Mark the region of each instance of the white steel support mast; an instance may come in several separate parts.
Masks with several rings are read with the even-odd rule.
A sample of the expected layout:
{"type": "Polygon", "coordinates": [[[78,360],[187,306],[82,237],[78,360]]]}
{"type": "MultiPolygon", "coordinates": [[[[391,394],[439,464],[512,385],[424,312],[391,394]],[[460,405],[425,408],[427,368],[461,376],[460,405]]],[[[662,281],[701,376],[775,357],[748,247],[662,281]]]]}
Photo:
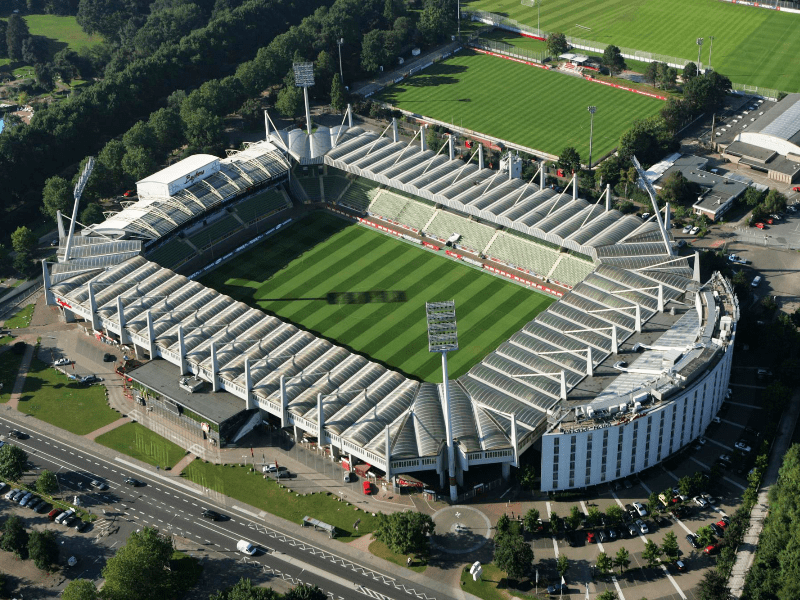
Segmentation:
{"type": "Polygon", "coordinates": [[[75,225],[77,218],[80,198],[93,169],[94,163],[94,157],[90,156],[74,190],[74,203],[71,222],[67,239],[64,257],[64,261],[70,260],[70,254],[72,247],[75,225]]]}
{"type": "Polygon", "coordinates": [[[457,501],[457,489],[455,452],[452,428],[452,423],[447,356],[447,352],[458,350],[457,329],[455,309],[455,300],[450,301],[426,303],[426,315],[428,331],[429,351],[441,353],[442,363],[445,419],[448,455],[448,471],[450,494],[451,501],[457,501]]]}
{"type": "Polygon", "coordinates": [[[294,63],[293,68],[295,80],[295,86],[303,88],[305,105],[307,129],[307,134],[310,136],[312,132],[308,93],[308,88],[314,85],[313,63],[308,62],[302,63],[294,63]]]}

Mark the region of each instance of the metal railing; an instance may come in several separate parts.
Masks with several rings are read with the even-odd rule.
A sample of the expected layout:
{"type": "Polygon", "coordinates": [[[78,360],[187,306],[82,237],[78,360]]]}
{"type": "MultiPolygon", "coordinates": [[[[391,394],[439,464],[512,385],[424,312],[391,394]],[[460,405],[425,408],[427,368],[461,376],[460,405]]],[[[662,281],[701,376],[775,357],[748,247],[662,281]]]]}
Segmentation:
{"type": "Polygon", "coordinates": [[[737,83],[732,83],[733,92],[749,95],[759,96],[776,102],[782,91],[775,89],[737,83]]]}
{"type": "Polygon", "coordinates": [[[471,37],[468,42],[470,46],[497,53],[521,60],[539,63],[540,64],[544,63],[549,56],[548,52],[538,52],[511,45],[500,41],[477,37],[471,37]]]}

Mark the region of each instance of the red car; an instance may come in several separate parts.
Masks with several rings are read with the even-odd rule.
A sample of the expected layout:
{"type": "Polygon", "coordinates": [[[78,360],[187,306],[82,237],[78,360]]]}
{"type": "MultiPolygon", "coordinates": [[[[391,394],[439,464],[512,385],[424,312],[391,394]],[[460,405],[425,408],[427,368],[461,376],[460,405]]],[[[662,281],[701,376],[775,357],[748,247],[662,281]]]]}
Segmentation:
{"type": "Polygon", "coordinates": [[[728,525],[728,523],[722,520],[720,520],[715,524],[724,530],[728,525]]]}
{"type": "Polygon", "coordinates": [[[756,224],[755,222],[755,227],[764,230],[762,229],[766,229],[766,225],[765,227],[764,223],[758,222],[756,224]]]}
{"type": "Polygon", "coordinates": [[[709,555],[715,554],[716,553],[718,549],[718,545],[716,544],[712,544],[714,545],[709,545],[703,550],[704,554],[709,555]]]}
{"type": "Polygon", "coordinates": [[[595,533],[593,532],[587,532],[586,539],[587,543],[594,543],[595,539],[595,533]]]}
{"type": "Polygon", "coordinates": [[[125,197],[129,197],[135,195],[135,190],[128,190],[122,195],[125,197]]]}
{"type": "Polygon", "coordinates": [[[766,223],[770,225],[774,224],[774,220],[771,218],[767,219],[765,219],[766,223]]]}
{"type": "Polygon", "coordinates": [[[800,192],[800,186],[795,186],[791,189],[796,192],[800,192]]]}
{"type": "Polygon", "coordinates": [[[363,481],[363,491],[365,495],[370,495],[371,493],[371,486],[370,482],[366,481],[363,481]]]}

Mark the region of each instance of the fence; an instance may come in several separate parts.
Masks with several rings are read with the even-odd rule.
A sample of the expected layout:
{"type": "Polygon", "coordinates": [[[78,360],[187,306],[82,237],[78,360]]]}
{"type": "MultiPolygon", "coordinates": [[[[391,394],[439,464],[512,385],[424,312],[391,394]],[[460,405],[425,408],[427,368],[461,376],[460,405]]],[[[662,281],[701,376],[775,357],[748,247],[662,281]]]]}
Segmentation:
{"type": "Polygon", "coordinates": [[[739,94],[759,96],[776,102],[782,92],[776,89],[767,88],[737,83],[732,83],[732,87],[734,92],[739,94]]]}
{"type": "Polygon", "coordinates": [[[43,287],[43,276],[37,278],[24,283],[14,290],[6,295],[0,305],[0,317],[4,317],[8,312],[42,291],[43,287]]]}
{"type": "Polygon", "coordinates": [[[499,41],[477,37],[473,37],[467,42],[470,46],[492,52],[499,53],[514,58],[525,61],[535,62],[540,64],[544,63],[549,56],[547,52],[537,52],[518,47],[499,41]]]}
{"type": "Polygon", "coordinates": [[[775,10],[783,12],[800,13],[800,5],[796,2],[777,0],[756,1],[744,0],[721,0],[721,1],[767,9],[775,10]]]}

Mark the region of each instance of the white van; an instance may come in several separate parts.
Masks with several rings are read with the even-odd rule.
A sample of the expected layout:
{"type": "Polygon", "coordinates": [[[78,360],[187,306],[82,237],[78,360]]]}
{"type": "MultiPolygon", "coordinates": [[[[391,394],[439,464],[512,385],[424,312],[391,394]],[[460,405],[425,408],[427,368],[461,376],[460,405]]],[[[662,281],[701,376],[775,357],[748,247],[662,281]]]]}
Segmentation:
{"type": "Polygon", "coordinates": [[[256,551],[256,546],[249,542],[245,540],[240,540],[237,544],[237,550],[242,553],[249,555],[254,555],[256,551]]]}
{"type": "Polygon", "coordinates": [[[69,509],[56,517],[55,520],[56,523],[61,523],[73,516],[76,513],[75,509],[69,509]]]}
{"type": "Polygon", "coordinates": [[[761,281],[761,276],[757,276],[752,280],[751,285],[754,288],[758,287],[761,281]]]}

